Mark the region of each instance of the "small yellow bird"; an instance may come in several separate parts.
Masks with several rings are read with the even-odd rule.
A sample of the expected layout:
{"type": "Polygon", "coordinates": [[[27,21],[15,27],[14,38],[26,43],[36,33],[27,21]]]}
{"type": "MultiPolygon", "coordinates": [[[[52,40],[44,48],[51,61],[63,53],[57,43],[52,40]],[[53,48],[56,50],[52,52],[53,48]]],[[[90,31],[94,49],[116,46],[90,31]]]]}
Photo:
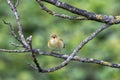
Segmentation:
{"type": "Polygon", "coordinates": [[[55,33],[54,33],[50,35],[50,38],[48,42],[48,47],[52,49],[52,51],[61,51],[61,49],[65,48],[65,45],[62,39],[55,33]]]}

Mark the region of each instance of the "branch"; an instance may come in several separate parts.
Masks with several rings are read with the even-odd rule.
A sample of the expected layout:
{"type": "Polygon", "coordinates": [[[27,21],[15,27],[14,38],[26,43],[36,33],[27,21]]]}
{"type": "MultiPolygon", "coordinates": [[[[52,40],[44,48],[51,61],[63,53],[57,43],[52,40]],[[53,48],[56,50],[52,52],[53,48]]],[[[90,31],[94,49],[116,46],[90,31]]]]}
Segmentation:
{"type": "Polygon", "coordinates": [[[120,16],[111,16],[99,14],[94,13],[86,11],[86,10],[79,9],[64,2],[62,2],[58,0],[37,0],[37,1],[40,5],[40,1],[46,2],[51,4],[59,8],[61,8],[68,11],[73,13],[79,15],[86,17],[88,20],[92,20],[104,23],[111,24],[116,24],[120,23],[120,16]]]}
{"type": "MultiPolygon", "coordinates": [[[[19,36],[18,38],[16,34],[15,34],[13,26],[11,24],[4,21],[4,23],[10,26],[11,32],[11,33],[15,38],[16,39],[23,45],[22,47],[26,49],[24,50],[14,50],[0,49],[0,52],[9,52],[9,53],[13,52],[17,53],[30,52],[32,53],[33,62],[35,63],[35,67],[31,65],[30,66],[34,68],[36,70],[40,72],[45,73],[52,72],[62,68],[65,66],[72,60],[83,62],[89,63],[93,63],[102,65],[116,68],[120,68],[120,64],[114,64],[106,61],[93,59],[91,58],[82,58],[78,56],[75,55],[86,45],[84,44],[86,44],[91,40],[97,36],[100,32],[109,27],[113,24],[116,24],[120,22],[120,17],[118,16],[113,17],[113,16],[100,15],[86,11],[87,10],[82,10],[74,7],[70,5],[63,2],[61,2],[57,0],[36,0],[42,8],[45,11],[52,15],[68,19],[83,20],[87,19],[92,20],[93,20],[105,23],[104,25],[94,32],[80,43],[73,51],[70,55],[60,54],[54,53],[52,52],[51,54],[40,50],[38,49],[33,49],[32,44],[32,36],[31,36],[26,39],[25,38],[22,31],[22,27],[21,25],[19,16],[16,8],[18,5],[18,0],[17,0],[16,5],[13,5],[11,1],[12,0],[6,0],[14,14],[17,24],[18,28],[18,32],[19,36]],[[43,69],[38,62],[36,56],[36,54],[46,55],[49,56],[53,56],[58,58],[62,58],[66,60],[64,61],[60,64],[54,67],[46,69],[43,69]],[[50,10],[46,7],[45,6],[41,1],[47,2],[54,5],[58,7],[66,10],[73,13],[74,13],[79,15],[84,17],[82,18],[83,17],[70,16],[63,14],[59,14],[50,10]]],[[[13,45],[18,46],[20,45],[13,44],[13,45]]]]}
{"type": "Polygon", "coordinates": [[[16,47],[23,47],[23,45],[19,45],[13,42],[10,42],[10,44],[16,47]]]}
{"type": "MultiPolygon", "coordinates": [[[[14,4],[10,1],[12,0],[6,0],[14,14],[18,27],[18,33],[20,38],[22,42],[22,45],[23,43],[25,47],[28,47],[28,45],[25,40],[22,30],[22,26],[21,25],[19,16],[15,5],[12,5],[14,4]]],[[[18,7],[18,3],[16,3],[17,5],[18,7]]],[[[18,1],[17,0],[17,2],[18,2],[18,1]]]]}
{"type": "Polygon", "coordinates": [[[16,0],[15,5],[15,7],[18,7],[19,3],[20,0],[16,0]]]}
{"type": "MultiPolygon", "coordinates": [[[[117,64],[106,61],[103,60],[99,60],[91,58],[83,58],[78,56],[74,56],[71,60],[73,61],[77,61],[85,63],[92,63],[101,65],[115,68],[120,68],[120,64],[117,64]]],[[[52,52],[51,54],[48,52],[43,51],[39,49],[34,49],[33,52],[35,52],[37,54],[48,56],[50,56],[58,58],[66,59],[70,56],[69,55],[63,54],[60,53],[60,54],[52,52]]]]}
{"type": "MultiPolygon", "coordinates": [[[[30,50],[32,54],[33,62],[35,63],[36,67],[39,72],[42,72],[43,70],[40,66],[36,58],[36,56],[34,52],[33,53],[32,42],[32,36],[31,36],[27,38],[28,43],[30,46],[30,50]]],[[[31,65],[31,67],[32,67],[32,66],[31,65]]]]}
{"type": "Polygon", "coordinates": [[[4,52],[13,53],[19,53],[30,52],[27,50],[12,50],[4,49],[0,49],[0,52],[4,52]]]}
{"type": "Polygon", "coordinates": [[[19,36],[18,38],[17,35],[16,36],[14,28],[11,24],[12,23],[9,23],[4,20],[3,19],[4,24],[8,25],[9,26],[11,31],[11,35],[17,40],[24,45],[20,39],[19,40],[19,36]]]}
{"type": "Polygon", "coordinates": [[[72,54],[75,55],[76,55],[79,50],[82,49],[83,45],[84,47],[85,45],[86,44],[91,40],[97,36],[100,32],[109,27],[110,27],[110,24],[106,24],[104,25],[94,32],[80,43],[78,46],[78,47],[75,48],[72,54]]]}
{"type": "Polygon", "coordinates": [[[43,10],[50,14],[54,16],[60,17],[65,19],[76,20],[87,20],[87,18],[83,17],[75,16],[71,16],[63,14],[60,14],[52,11],[47,8],[41,1],[42,0],[35,0],[38,2],[42,9],[43,10]]]}
{"type": "MultiPolygon", "coordinates": [[[[106,61],[102,60],[99,60],[91,58],[83,58],[78,56],[74,56],[71,60],[73,61],[77,61],[85,63],[90,63],[97,64],[110,67],[116,68],[120,68],[120,64],[117,64],[106,61]]],[[[59,58],[63,59],[67,59],[69,56],[70,55],[63,54],[59,53],[61,54],[55,53],[52,52],[51,54],[48,52],[43,51],[39,49],[33,49],[33,51],[36,55],[37,54],[48,56],[59,58]]],[[[27,52],[31,52],[27,50],[10,50],[4,49],[0,49],[0,52],[4,52],[13,53],[22,53],[20,54],[27,52]]],[[[29,65],[32,67],[36,70],[38,70],[38,68],[35,68],[33,65],[29,65]]]]}

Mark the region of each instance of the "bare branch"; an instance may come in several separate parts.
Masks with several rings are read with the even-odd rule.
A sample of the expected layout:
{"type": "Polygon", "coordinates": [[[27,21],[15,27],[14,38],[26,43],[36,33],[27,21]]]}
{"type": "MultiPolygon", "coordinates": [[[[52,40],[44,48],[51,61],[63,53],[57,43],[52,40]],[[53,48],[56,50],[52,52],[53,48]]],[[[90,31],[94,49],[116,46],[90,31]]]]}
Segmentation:
{"type": "Polygon", "coordinates": [[[35,0],[38,2],[42,9],[43,10],[52,15],[55,16],[67,19],[74,20],[87,20],[87,18],[78,16],[71,16],[63,14],[59,14],[48,9],[41,1],[42,0],[35,0]]]}
{"type": "Polygon", "coordinates": [[[16,8],[15,5],[12,4],[11,0],[6,0],[14,14],[18,27],[18,33],[22,42],[24,45],[24,46],[28,47],[28,45],[25,40],[22,30],[22,26],[21,25],[19,16],[16,8]]]}
{"type": "Polygon", "coordinates": [[[19,3],[20,0],[16,0],[15,5],[15,7],[18,7],[19,3]]]}
{"type": "Polygon", "coordinates": [[[52,4],[57,7],[64,9],[75,14],[80,15],[85,17],[89,20],[99,21],[100,22],[110,24],[116,24],[120,23],[120,16],[111,16],[99,14],[94,13],[86,11],[86,10],[79,9],[68,4],[64,2],[62,2],[58,0],[37,0],[37,1],[40,5],[40,1],[42,1],[52,4]]]}
{"type": "Polygon", "coordinates": [[[95,35],[97,35],[102,31],[107,28],[110,27],[110,24],[106,24],[104,25],[94,32],[88,37],[81,42],[78,46],[78,47],[75,48],[72,54],[73,55],[75,56],[80,49],[82,49],[83,45],[84,47],[85,45],[86,44],[91,40],[97,36],[95,35]]]}
{"type": "MultiPolygon", "coordinates": [[[[71,60],[73,61],[77,61],[85,63],[91,63],[98,64],[104,66],[105,66],[116,68],[120,68],[120,64],[117,64],[106,61],[102,60],[99,60],[91,58],[83,58],[78,56],[74,56],[71,60]]],[[[37,54],[48,56],[50,56],[58,58],[66,59],[70,56],[69,55],[63,54],[59,53],[61,54],[56,53],[52,53],[50,54],[49,52],[45,52],[41,50],[37,49],[34,49],[34,52],[37,54]]]]}
{"type": "MultiPolygon", "coordinates": [[[[91,58],[83,58],[78,56],[74,56],[71,60],[73,61],[77,61],[85,63],[89,63],[98,64],[104,66],[106,66],[116,68],[120,68],[120,64],[117,64],[106,61],[102,60],[99,60],[91,58]]],[[[63,54],[59,53],[61,54],[55,53],[51,53],[51,54],[48,52],[43,51],[39,49],[33,49],[33,53],[34,51],[36,55],[37,54],[48,56],[59,58],[63,59],[67,59],[69,56],[70,55],[63,54]]],[[[4,52],[13,53],[20,53],[29,52],[31,51],[25,50],[10,50],[4,49],[0,49],[0,52],[4,52]]],[[[30,64],[30,65],[33,69],[38,70],[38,68],[33,66],[33,65],[30,64]]],[[[42,68],[42,70],[43,70],[43,69],[42,68]]]]}
{"type": "Polygon", "coordinates": [[[30,50],[32,54],[33,62],[35,63],[36,67],[39,72],[42,72],[42,69],[39,64],[36,58],[36,56],[34,52],[33,53],[32,42],[32,36],[31,36],[27,38],[28,43],[30,46],[30,50]]]}
{"type": "Polygon", "coordinates": [[[10,43],[10,44],[16,47],[23,47],[23,45],[19,45],[15,43],[11,42],[10,43]]]}
{"type": "Polygon", "coordinates": [[[27,50],[12,50],[4,49],[0,49],[0,52],[4,52],[13,53],[19,53],[30,52],[27,50]]]}
{"type": "Polygon", "coordinates": [[[10,27],[12,36],[21,43],[23,42],[17,37],[17,35],[15,33],[14,27],[9,23],[3,20],[4,24],[8,25],[10,27]]]}

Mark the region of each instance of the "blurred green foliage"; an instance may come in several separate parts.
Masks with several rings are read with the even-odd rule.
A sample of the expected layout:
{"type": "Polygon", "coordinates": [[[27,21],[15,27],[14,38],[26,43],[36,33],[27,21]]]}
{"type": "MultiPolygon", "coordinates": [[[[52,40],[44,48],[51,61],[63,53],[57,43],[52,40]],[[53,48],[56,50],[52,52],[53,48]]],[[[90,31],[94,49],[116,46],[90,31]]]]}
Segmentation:
{"type": "MultiPolygon", "coordinates": [[[[39,48],[46,51],[50,51],[47,46],[47,42],[50,34],[55,32],[56,33],[60,35],[63,39],[66,45],[66,48],[61,52],[68,54],[70,54],[77,45],[84,39],[97,29],[103,25],[104,24],[93,21],[85,21],[69,20],[52,16],[42,10],[38,4],[35,0],[20,0],[20,3],[18,7],[18,10],[23,28],[23,31],[26,37],[32,34],[33,38],[33,45],[35,48],[39,48]]],[[[8,53],[0,53],[0,80],[120,80],[119,76],[120,70],[107,67],[99,65],[93,64],[74,62],[73,61],[67,66],[57,71],[50,73],[43,74],[33,70],[26,64],[30,63],[34,63],[32,61],[31,55],[28,53],[24,54],[8,53]]],[[[87,44],[83,48],[78,54],[79,56],[84,57],[99,59],[106,60],[111,62],[118,63],[120,62],[119,55],[120,57],[120,30],[119,25],[114,25],[101,33],[93,40],[91,41],[87,44]]],[[[120,4],[119,6],[120,0],[105,0],[107,1],[101,0],[102,1],[96,0],[60,0],[66,2],[79,8],[83,9],[100,14],[117,15],[119,15],[120,11],[120,4]]],[[[3,23],[2,20],[6,20],[8,22],[12,23],[16,30],[17,32],[17,27],[13,13],[8,5],[5,0],[0,0],[0,37],[1,35],[0,42],[0,48],[15,49],[20,49],[10,45],[9,42],[13,42],[18,43],[10,34],[10,30],[8,26],[3,23]]],[[[64,60],[54,58],[52,57],[47,57],[39,55],[38,58],[39,61],[44,68],[48,68],[57,65],[63,61],[64,60]]],[[[45,3],[49,9],[50,9],[59,13],[69,14],[70,15],[74,15],[74,14],[58,8],[52,5],[45,3]]]]}

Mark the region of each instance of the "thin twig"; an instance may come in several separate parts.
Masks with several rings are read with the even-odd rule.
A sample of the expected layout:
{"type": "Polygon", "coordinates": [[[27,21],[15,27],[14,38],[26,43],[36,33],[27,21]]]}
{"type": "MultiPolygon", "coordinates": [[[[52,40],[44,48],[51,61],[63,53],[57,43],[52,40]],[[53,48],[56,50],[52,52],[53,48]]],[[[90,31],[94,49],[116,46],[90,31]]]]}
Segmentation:
{"type": "Polygon", "coordinates": [[[12,23],[9,23],[4,20],[3,19],[4,24],[8,25],[10,27],[11,31],[11,35],[17,40],[21,43],[24,44],[22,42],[19,38],[15,33],[14,27],[10,24],[12,23]]]}
{"type": "Polygon", "coordinates": [[[30,52],[27,50],[12,50],[4,49],[0,49],[0,52],[4,52],[13,53],[19,53],[30,52]]]}
{"type": "Polygon", "coordinates": [[[15,5],[15,7],[18,7],[19,3],[20,0],[16,0],[15,5]]]}
{"type": "Polygon", "coordinates": [[[10,42],[10,44],[16,47],[23,47],[23,45],[19,45],[13,42],[10,42]]]}
{"type": "Polygon", "coordinates": [[[42,0],[35,0],[38,2],[42,9],[43,10],[50,14],[54,16],[60,17],[65,19],[76,20],[87,20],[87,18],[78,16],[71,16],[67,15],[54,12],[48,9],[41,1],[42,0]]]}
{"type": "Polygon", "coordinates": [[[13,2],[12,4],[11,0],[6,0],[14,14],[18,27],[18,33],[22,42],[26,48],[27,46],[28,48],[28,45],[25,40],[22,30],[22,26],[21,25],[19,16],[16,8],[14,4],[13,6],[13,2]]]}

